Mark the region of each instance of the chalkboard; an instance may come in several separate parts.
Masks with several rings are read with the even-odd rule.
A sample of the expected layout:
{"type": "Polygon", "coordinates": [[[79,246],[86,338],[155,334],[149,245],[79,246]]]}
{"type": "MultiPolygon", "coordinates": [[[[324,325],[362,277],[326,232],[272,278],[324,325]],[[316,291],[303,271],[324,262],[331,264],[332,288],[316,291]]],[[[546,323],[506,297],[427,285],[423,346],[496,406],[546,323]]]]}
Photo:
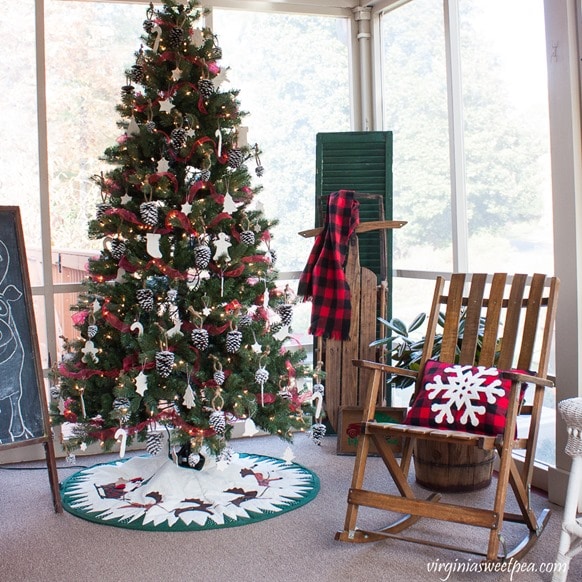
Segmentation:
{"type": "Polygon", "coordinates": [[[44,443],[55,508],[58,512],[60,507],[55,459],[40,357],[21,221],[19,207],[0,206],[0,449],[44,443]]]}

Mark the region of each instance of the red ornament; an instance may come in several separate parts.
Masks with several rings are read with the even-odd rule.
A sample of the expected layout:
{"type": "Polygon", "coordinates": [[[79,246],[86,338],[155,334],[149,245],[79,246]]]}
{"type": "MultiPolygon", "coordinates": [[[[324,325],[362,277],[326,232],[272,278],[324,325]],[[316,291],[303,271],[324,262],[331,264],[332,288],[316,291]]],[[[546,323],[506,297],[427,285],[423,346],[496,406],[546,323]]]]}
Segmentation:
{"type": "Polygon", "coordinates": [[[236,310],[240,310],[242,306],[241,305],[239,301],[235,299],[228,303],[224,308],[225,312],[228,314],[238,311],[236,310]]]}
{"type": "Polygon", "coordinates": [[[65,410],[63,415],[64,417],[68,422],[75,423],[77,422],[77,415],[71,411],[67,410],[65,410]]]}

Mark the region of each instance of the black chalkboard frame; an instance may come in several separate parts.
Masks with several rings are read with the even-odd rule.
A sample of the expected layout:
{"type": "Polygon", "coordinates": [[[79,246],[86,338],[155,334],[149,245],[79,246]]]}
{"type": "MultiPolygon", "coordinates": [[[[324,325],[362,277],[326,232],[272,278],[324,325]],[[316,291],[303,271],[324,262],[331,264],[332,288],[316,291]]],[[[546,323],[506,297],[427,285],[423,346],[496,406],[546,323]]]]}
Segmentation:
{"type": "Polygon", "coordinates": [[[32,297],[20,210],[18,206],[0,206],[0,450],[38,444],[44,446],[55,511],[62,512],[52,432],[48,416],[48,409],[32,297]]]}

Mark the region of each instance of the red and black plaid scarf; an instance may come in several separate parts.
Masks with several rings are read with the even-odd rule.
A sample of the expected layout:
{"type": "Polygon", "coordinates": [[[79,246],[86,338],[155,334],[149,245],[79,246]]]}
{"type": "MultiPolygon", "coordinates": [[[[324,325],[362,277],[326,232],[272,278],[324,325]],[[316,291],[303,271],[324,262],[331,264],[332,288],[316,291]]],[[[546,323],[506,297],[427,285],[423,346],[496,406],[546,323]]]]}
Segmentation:
{"type": "Polygon", "coordinates": [[[317,237],[299,282],[298,293],[306,300],[312,299],[312,304],[310,334],[336,340],[344,340],[349,339],[351,312],[350,291],[343,268],[346,261],[349,241],[359,223],[359,202],[354,199],[354,191],[341,190],[328,196],[324,229],[317,237]]]}

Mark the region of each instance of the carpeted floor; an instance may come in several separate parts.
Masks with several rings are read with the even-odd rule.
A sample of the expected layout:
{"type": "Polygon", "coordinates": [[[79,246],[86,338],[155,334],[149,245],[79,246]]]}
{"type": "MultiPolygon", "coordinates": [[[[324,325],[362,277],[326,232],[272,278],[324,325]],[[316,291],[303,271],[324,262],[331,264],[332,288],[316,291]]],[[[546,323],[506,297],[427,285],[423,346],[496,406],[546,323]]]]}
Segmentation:
{"type": "MultiPolygon", "coordinates": [[[[553,512],[545,532],[522,563],[520,572],[458,573],[472,557],[426,546],[390,540],[371,544],[350,544],[334,541],[334,533],[343,527],[347,493],[351,478],[354,457],[336,455],[336,437],[325,437],[320,448],[302,434],[296,437],[293,449],[296,462],[314,472],[320,479],[320,490],[316,498],[304,506],[275,518],[239,527],[188,532],[156,532],[122,529],[89,522],[67,513],[54,514],[46,469],[42,463],[26,464],[41,470],[0,470],[0,581],[16,582],[298,582],[302,580],[329,582],[395,581],[400,582],[474,581],[495,582],[550,582],[552,575],[546,571],[555,560],[561,524],[561,508],[550,504],[553,512]]],[[[485,531],[449,524],[437,524],[426,520],[414,526],[417,530],[441,538],[485,545],[485,531]]],[[[282,458],[287,445],[273,436],[232,441],[235,451],[282,458]]],[[[569,581],[582,580],[582,559],[582,555],[572,560],[569,581]]],[[[88,466],[116,459],[115,455],[95,458],[77,458],[78,463],[88,466]]],[[[80,469],[67,467],[60,460],[59,477],[62,481],[80,469]]],[[[383,470],[370,475],[370,485],[377,486],[387,481],[383,470]]],[[[547,501],[541,496],[534,495],[534,504],[539,507],[547,501]]],[[[380,459],[371,459],[370,468],[380,467],[380,459]]]]}

